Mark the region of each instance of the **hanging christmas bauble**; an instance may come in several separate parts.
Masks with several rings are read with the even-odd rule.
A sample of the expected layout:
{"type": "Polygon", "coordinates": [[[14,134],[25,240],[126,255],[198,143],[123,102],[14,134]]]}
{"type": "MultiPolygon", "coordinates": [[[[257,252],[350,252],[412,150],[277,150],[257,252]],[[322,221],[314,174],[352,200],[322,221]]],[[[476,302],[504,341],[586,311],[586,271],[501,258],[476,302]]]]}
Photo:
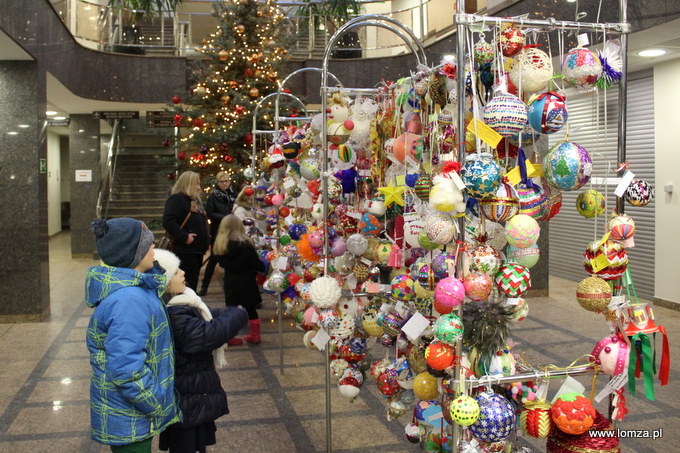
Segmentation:
{"type": "Polygon", "coordinates": [[[249,96],[252,98],[256,98],[258,97],[260,93],[258,88],[257,88],[254,87],[249,90],[249,96]]]}
{"type": "Polygon", "coordinates": [[[404,301],[408,301],[412,300],[415,295],[414,282],[410,275],[406,274],[402,274],[394,277],[390,283],[391,295],[396,299],[404,301]]]}
{"type": "Polygon", "coordinates": [[[181,151],[177,153],[177,158],[180,160],[184,160],[186,157],[186,152],[182,151],[181,151]]]}
{"type": "Polygon", "coordinates": [[[438,318],[433,327],[433,331],[436,338],[445,343],[454,346],[459,339],[461,339],[464,332],[464,327],[462,322],[458,316],[452,312],[448,314],[443,314],[438,318]]]}
{"type": "Polygon", "coordinates": [[[415,396],[420,399],[426,401],[433,400],[438,397],[439,393],[437,382],[437,378],[430,374],[430,373],[426,371],[419,374],[414,378],[413,389],[415,396]]]}
{"type": "Polygon", "coordinates": [[[202,128],[204,124],[204,122],[202,118],[195,118],[192,123],[192,126],[195,128],[202,128]]]}
{"type": "Polygon", "coordinates": [[[241,24],[239,24],[235,26],[235,29],[237,33],[241,34],[245,32],[245,26],[241,24]]]}
{"type": "Polygon", "coordinates": [[[469,254],[470,260],[470,269],[475,272],[480,272],[492,278],[494,278],[502,262],[500,253],[490,245],[478,245],[471,250],[469,254]]]}
{"type": "Polygon", "coordinates": [[[223,49],[218,52],[218,56],[221,61],[223,61],[227,60],[229,53],[225,50],[223,49]]]}
{"type": "Polygon", "coordinates": [[[438,282],[435,289],[435,309],[442,314],[450,313],[455,308],[464,302],[465,294],[465,288],[462,282],[458,279],[454,277],[446,277],[438,282]],[[440,311],[443,307],[444,311],[440,311]]]}
{"type": "Polygon", "coordinates": [[[487,197],[479,200],[480,210],[484,217],[494,222],[504,222],[511,218],[519,212],[519,200],[515,188],[506,183],[501,183],[494,196],[487,197]]]}
{"type": "Polygon", "coordinates": [[[519,97],[511,94],[499,92],[492,100],[488,102],[484,109],[483,119],[486,124],[504,137],[511,137],[516,135],[521,131],[528,122],[527,107],[519,97]]]}
{"type": "Polygon", "coordinates": [[[603,279],[597,276],[591,276],[581,281],[577,287],[576,292],[577,301],[582,308],[598,313],[607,309],[613,294],[612,289],[608,283],[603,279]]]}
{"type": "Polygon", "coordinates": [[[513,85],[522,91],[535,92],[545,89],[553,76],[553,66],[550,56],[545,52],[533,47],[531,48],[525,48],[514,60],[510,68],[509,78],[513,85]]]}
{"type": "Polygon", "coordinates": [[[495,277],[495,282],[498,289],[508,297],[517,298],[521,296],[529,290],[531,285],[530,274],[529,270],[527,268],[516,263],[506,262],[499,269],[495,277]]]}
{"type": "Polygon", "coordinates": [[[545,220],[550,212],[550,207],[548,195],[546,191],[542,187],[537,184],[533,184],[533,186],[529,186],[522,183],[517,184],[517,192],[520,206],[519,209],[519,213],[530,216],[538,221],[545,220]]]}
{"type": "Polygon", "coordinates": [[[455,357],[454,350],[450,345],[436,341],[432,341],[425,349],[425,358],[427,365],[437,370],[443,370],[451,366],[454,362],[455,357]]]}
{"type": "Polygon", "coordinates": [[[462,426],[469,426],[477,421],[480,414],[480,409],[479,405],[475,399],[466,395],[462,395],[449,403],[449,410],[452,420],[462,426]]]}
{"type": "Polygon", "coordinates": [[[497,162],[493,159],[493,155],[489,153],[481,153],[468,155],[465,163],[461,170],[461,178],[465,184],[465,190],[472,198],[481,199],[494,196],[501,182],[501,169],[497,162]]]}
{"type": "Polygon", "coordinates": [[[649,183],[643,180],[633,180],[627,189],[624,195],[625,200],[633,206],[641,207],[646,205],[652,201],[654,197],[654,189],[649,183]]]}
{"type": "Polygon", "coordinates": [[[506,398],[494,393],[483,393],[475,398],[479,406],[479,415],[477,421],[469,426],[468,428],[474,437],[483,442],[496,442],[507,438],[513,430],[515,423],[515,415],[514,410],[511,404],[506,398]]]}
{"type": "Polygon", "coordinates": [[[377,385],[379,390],[383,395],[388,396],[392,396],[396,394],[401,388],[397,380],[397,372],[393,369],[388,369],[381,373],[377,380],[377,385]]]}
{"type": "Polygon", "coordinates": [[[560,130],[567,124],[568,116],[567,108],[564,96],[553,91],[549,91],[531,99],[528,104],[528,119],[529,123],[534,130],[543,134],[551,134],[560,130]]]}
{"type": "Polygon", "coordinates": [[[235,113],[241,115],[239,114],[243,114],[244,110],[244,107],[240,105],[237,105],[235,108],[235,113]]]}
{"type": "Polygon", "coordinates": [[[549,184],[558,189],[564,191],[571,191],[579,189],[589,181],[592,173],[592,160],[587,150],[581,146],[573,142],[561,142],[551,148],[544,157],[543,164],[543,172],[549,184]]]}
{"type": "Polygon", "coordinates": [[[381,225],[377,218],[374,214],[368,213],[364,213],[361,218],[359,222],[358,226],[362,233],[368,236],[371,235],[376,236],[380,233],[381,225]]]}
{"type": "Polygon", "coordinates": [[[445,252],[440,253],[432,259],[431,267],[434,273],[435,278],[439,280],[448,276],[449,274],[449,260],[451,263],[455,263],[455,254],[452,252],[445,252]]]}
{"type": "Polygon", "coordinates": [[[546,403],[531,403],[526,404],[520,415],[520,426],[523,432],[535,438],[546,438],[550,433],[554,427],[550,410],[551,406],[546,403]]]}
{"type": "Polygon", "coordinates": [[[175,104],[180,104],[181,102],[181,98],[178,96],[174,96],[172,99],[172,103],[175,104]]]}
{"type": "Polygon", "coordinates": [[[603,214],[605,209],[605,200],[603,195],[600,192],[590,189],[580,193],[576,200],[576,208],[579,214],[587,218],[594,218],[595,216],[599,216],[603,214]]]}
{"type": "Polygon", "coordinates": [[[418,198],[424,201],[428,201],[430,192],[432,185],[432,180],[428,174],[420,174],[417,179],[414,188],[415,193],[418,198]]]}
{"type": "Polygon", "coordinates": [[[506,57],[513,57],[521,52],[525,43],[525,37],[523,32],[519,29],[508,27],[499,34],[499,44],[502,54],[506,57]]]}
{"type": "Polygon", "coordinates": [[[569,51],[565,56],[562,62],[562,73],[566,82],[575,87],[586,90],[592,88],[602,74],[602,64],[597,54],[589,49],[581,47],[577,47],[569,51]]]}
{"type": "Polygon", "coordinates": [[[507,260],[510,261],[515,262],[526,267],[526,268],[530,269],[538,263],[540,256],[540,251],[536,244],[526,248],[517,248],[509,244],[506,254],[507,260]]]}
{"type": "Polygon", "coordinates": [[[490,62],[494,59],[495,55],[494,47],[490,44],[485,41],[484,35],[481,35],[479,40],[474,46],[474,59],[476,63],[481,64],[485,64],[490,62]]]}
{"type": "Polygon", "coordinates": [[[613,214],[609,222],[610,236],[611,239],[619,241],[623,241],[633,237],[635,230],[635,222],[626,214],[617,215],[613,214]]]}
{"type": "Polygon", "coordinates": [[[551,410],[552,418],[557,428],[568,434],[575,435],[582,434],[591,428],[597,414],[595,409],[589,400],[582,395],[576,392],[562,394],[553,404],[551,410]]]}
{"type": "Polygon", "coordinates": [[[462,281],[465,289],[465,296],[474,301],[481,301],[488,298],[493,288],[493,282],[489,276],[480,272],[472,272],[465,276],[462,281]]]}
{"type": "Polygon", "coordinates": [[[621,243],[608,240],[601,244],[600,241],[595,241],[589,244],[584,253],[583,264],[586,271],[593,276],[597,275],[605,280],[615,280],[621,277],[627,269],[628,257],[626,252],[621,243]],[[599,262],[604,263],[604,267],[599,266],[599,262]]]}
{"type": "Polygon", "coordinates": [[[456,231],[454,222],[451,216],[445,212],[435,211],[429,214],[425,221],[424,231],[428,239],[434,244],[447,244],[453,240],[456,231]]]}
{"type": "Polygon", "coordinates": [[[425,428],[415,423],[411,423],[405,426],[405,436],[407,440],[411,443],[415,444],[420,443],[426,433],[425,428]]]}
{"type": "Polygon", "coordinates": [[[508,319],[512,322],[518,322],[524,320],[527,316],[529,311],[529,307],[527,301],[523,298],[516,298],[514,304],[508,305],[509,311],[508,319]]]}
{"type": "Polygon", "coordinates": [[[168,180],[174,180],[175,178],[175,174],[173,173],[168,173],[166,176],[168,180]]]}
{"type": "Polygon", "coordinates": [[[300,165],[300,173],[303,178],[309,181],[316,180],[320,177],[321,165],[318,159],[312,158],[308,158],[303,161],[300,165]]]}

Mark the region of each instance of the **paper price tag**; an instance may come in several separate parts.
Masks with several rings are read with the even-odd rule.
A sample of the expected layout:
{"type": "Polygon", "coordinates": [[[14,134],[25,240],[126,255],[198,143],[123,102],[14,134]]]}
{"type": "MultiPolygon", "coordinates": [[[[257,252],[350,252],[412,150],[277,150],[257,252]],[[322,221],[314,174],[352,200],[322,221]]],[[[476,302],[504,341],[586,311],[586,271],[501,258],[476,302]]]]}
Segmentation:
{"type": "Polygon", "coordinates": [[[578,44],[581,47],[585,47],[589,45],[589,41],[588,34],[584,33],[580,34],[579,34],[577,38],[578,44]]]}
{"type": "Polygon", "coordinates": [[[314,312],[312,316],[311,321],[314,325],[315,324],[318,322],[319,317],[318,313],[314,312]]]}
{"type": "Polygon", "coordinates": [[[380,311],[384,313],[386,313],[390,311],[391,305],[387,303],[383,303],[380,308],[380,311]]]}
{"type": "Polygon", "coordinates": [[[502,138],[502,136],[483,122],[483,121],[478,118],[474,121],[471,121],[467,128],[471,132],[477,136],[480,139],[493,148],[497,147],[502,138]]]}
{"type": "Polygon", "coordinates": [[[396,185],[399,186],[405,186],[406,184],[405,175],[401,174],[396,176],[396,185]]]}
{"type": "Polygon", "coordinates": [[[519,298],[508,298],[506,302],[506,305],[510,305],[511,306],[515,305],[519,305],[521,299],[519,298]]]}
{"type": "Polygon", "coordinates": [[[607,232],[598,243],[598,247],[601,246],[609,239],[611,232],[607,232]]]}
{"type": "Polygon", "coordinates": [[[371,265],[371,261],[369,259],[365,258],[361,257],[363,258],[360,258],[360,261],[364,264],[368,265],[369,266],[371,265]]]}
{"type": "Polygon", "coordinates": [[[462,180],[458,173],[454,172],[450,172],[452,173],[449,173],[450,177],[458,189],[462,191],[466,188],[465,184],[462,180]]]}
{"type": "Polygon", "coordinates": [[[287,262],[288,258],[284,256],[285,257],[280,257],[278,258],[276,268],[280,270],[284,270],[286,269],[288,264],[287,262]]]}
{"type": "Polygon", "coordinates": [[[414,212],[411,212],[403,214],[404,221],[408,221],[417,220],[419,219],[419,217],[418,213],[414,212]]]}
{"type": "Polygon", "coordinates": [[[626,304],[627,302],[626,296],[618,295],[620,296],[614,296],[612,297],[610,302],[608,305],[608,309],[615,311],[620,307],[626,304]]]}
{"type": "Polygon", "coordinates": [[[330,337],[324,329],[320,329],[317,333],[312,339],[311,341],[319,350],[323,351],[330,339],[330,337]]]}
{"type": "Polygon", "coordinates": [[[362,213],[351,211],[346,213],[347,216],[357,219],[361,219],[362,215],[360,214],[362,213]]]}
{"type": "Polygon", "coordinates": [[[354,274],[350,274],[347,278],[347,283],[350,288],[353,289],[357,286],[357,280],[355,275],[354,274]]]}
{"type": "Polygon", "coordinates": [[[366,285],[368,294],[369,293],[379,293],[380,291],[380,285],[377,283],[371,282],[373,283],[369,283],[366,285]]]}
{"type": "Polygon", "coordinates": [[[401,314],[404,308],[404,304],[401,301],[397,301],[395,305],[395,310],[401,314]]]}
{"type": "Polygon", "coordinates": [[[626,172],[621,179],[621,181],[614,191],[615,195],[619,197],[623,197],[627,189],[630,185],[635,175],[630,171],[626,171],[626,172]]]}
{"type": "Polygon", "coordinates": [[[429,327],[431,323],[423,315],[418,312],[416,312],[402,328],[402,332],[404,332],[410,340],[415,340],[429,327]]]}
{"type": "Polygon", "coordinates": [[[605,268],[609,266],[610,263],[606,256],[607,255],[601,254],[603,255],[599,255],[595,258],[590,260],[591,265],[594,273],[595,272],[596,273],[605,268]]]}
{"type": "Polygon", "coordinates": [[[410,156],[406,156],[405,159],[406,163],[411,167],[416,167],[418,166],[418,162],[417,162],[410,156]]]}
{"type": "Polygon", "coordinates": [[[515,167],[507,173],[505,175],[510,185],[514,186],[518,184],[521,180],[521,173],[519,167],[515,167]]]}
{"type": "Polygon", "coordinates": [[[528,177],[532,178],[535,177],[540,177],[544,176],[542,164],[534,164],[528,159],[527,158],[525,162],[527,170],[528,176],[528,177]]]}
{"type": "Polygon", "coordinates": [[[292,179],[288,179],[284,182],[283,187],[287,189],[293,187],[295,184],[296,186],[296,181],[292,179]]]}
{"type": "Polygon", "coordinates": [[[599,403],[606,397],[610,394],[624,386],[628,380],[628,374],[626,371],[615,376],[608,382],[603,390],[599,392],[595,399],[599,403]]]}

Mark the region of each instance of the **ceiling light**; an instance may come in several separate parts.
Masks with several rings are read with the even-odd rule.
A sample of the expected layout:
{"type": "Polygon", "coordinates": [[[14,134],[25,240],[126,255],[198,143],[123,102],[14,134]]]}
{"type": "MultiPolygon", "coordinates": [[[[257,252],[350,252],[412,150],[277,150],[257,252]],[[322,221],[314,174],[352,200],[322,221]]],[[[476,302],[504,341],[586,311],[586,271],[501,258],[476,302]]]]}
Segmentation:
{"type": "Polygon", "coordinates": [[[650,49],[642,51],[641,51],[636,54],[643,57],[655,57],[663,55],[667,53],[667,51],[662,49],[650,49]]]}
{"type": "Polygon", "coordinates": [[[18,127],[21,128],[27,128],[31,126],[27,124],[26,124],[19,124],[18,127]]]}
{"type": "Polygon", "coordinates": [[[46,115],[50,116],[55,115],[58,113],[55,111],[46,111],[46,115]]]}
{"type": "Polygon", "coordinates": [[[18,135],[18,132],[14,131],[11,131],[6,133],[9,135],[18,135]]]}
{"type": "Polygon", "coordinates": [[[59,117],[55,117],[52,119],[57,120],[64,120],[67,118],[64,116],[57,116],[59,117]]]}

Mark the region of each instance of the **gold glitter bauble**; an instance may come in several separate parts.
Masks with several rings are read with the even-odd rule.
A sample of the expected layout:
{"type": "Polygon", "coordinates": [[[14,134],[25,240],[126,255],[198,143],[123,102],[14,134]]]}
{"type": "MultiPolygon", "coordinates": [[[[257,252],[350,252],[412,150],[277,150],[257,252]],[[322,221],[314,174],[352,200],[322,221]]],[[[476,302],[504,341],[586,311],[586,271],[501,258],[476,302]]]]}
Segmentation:
{"type": "Polygon", "coordinates": [[[600,312],[607,309],[612,297],[612,290],[608,283],[604,280],[598,277],[591,276],[581,281],[578,286],[576,292],[577,301],[585,310],[596,312],[600,312]]]}

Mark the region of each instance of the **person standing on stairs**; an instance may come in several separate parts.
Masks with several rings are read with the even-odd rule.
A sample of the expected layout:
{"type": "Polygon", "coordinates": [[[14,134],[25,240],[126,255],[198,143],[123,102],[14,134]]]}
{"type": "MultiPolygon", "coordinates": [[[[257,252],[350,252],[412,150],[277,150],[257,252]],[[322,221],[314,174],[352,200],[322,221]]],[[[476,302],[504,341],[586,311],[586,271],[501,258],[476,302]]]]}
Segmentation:
{"type": "Polygon", "coordinates": [[[198,286],[200,269],[203,263],[203,258],[210,243],[209,229],[206,215],[201,202],[202,190],[200,186],[200,175],[192,171],[186,171],[180,175],[173,187],[170,196],[166,202],[163,215],[162,224],[173,241],[173,246],[172,250],[181,260],[180,268],[184,271],[187,286],[196,291],[198,286]]]}
{"type": "MultiPolygon", "coordinates": [[[[232,211],[237,194],[232,186],[229,174],[224,171],[220,171],[216,177],[216,184],[209,195],[206,205],[207,214],[210,221],[211,247],[214,248],[214,243],[221,220],[232,211]]],[[[197,294],[202,297],[207,294],[208,288],[217,264],[216,255],[211,253],[209,260],[205,269],[200,291],[197,294]]]]}
{"type": "Polygon", "coordinates": [[[220,224],[214,246],[214,252],[217,256],[218,263],[224,270],[224,283],[225,305],[230,306],[242,305],[247,311],[249,320],[250,334],[242,336],[245,341],[253,343],[260,343],[260,329],[261,323],[256,308],[262,301],[256,278],[258,273],[265,273],[265,266],[258,256],[252,239],[245,234],[245,229],[241,220],[233,213],[224,218],[220,224]]]}

